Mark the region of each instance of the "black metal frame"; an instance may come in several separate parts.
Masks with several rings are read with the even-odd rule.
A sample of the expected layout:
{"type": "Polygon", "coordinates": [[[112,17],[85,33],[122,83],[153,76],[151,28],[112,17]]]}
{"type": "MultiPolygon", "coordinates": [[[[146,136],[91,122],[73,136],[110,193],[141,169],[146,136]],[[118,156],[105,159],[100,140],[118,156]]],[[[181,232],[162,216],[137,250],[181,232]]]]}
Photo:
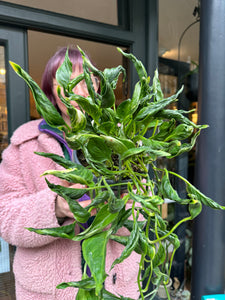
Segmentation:
{"type": "Polygon", "coordinates": [[[23,123],[29,120],[29,94],[27,85],[17,76],[13,70],[9,65],[9,60],[14,61],[19,61],[21,66],[25,69],[29,68],[28,67],[27,54],[26,50],[27,48],[27,36],[25,31],[20,29],[13,29],[7,26],[0,26],[0,45],[5,46],[5,65],[7,70],[6,75],[6,90],[7,100],[8,122],[8,137],[10,137],[15,129],[16,128],[23,123]],[[22,49],[22,51],[18,51],[18,49],[22,49]]]}

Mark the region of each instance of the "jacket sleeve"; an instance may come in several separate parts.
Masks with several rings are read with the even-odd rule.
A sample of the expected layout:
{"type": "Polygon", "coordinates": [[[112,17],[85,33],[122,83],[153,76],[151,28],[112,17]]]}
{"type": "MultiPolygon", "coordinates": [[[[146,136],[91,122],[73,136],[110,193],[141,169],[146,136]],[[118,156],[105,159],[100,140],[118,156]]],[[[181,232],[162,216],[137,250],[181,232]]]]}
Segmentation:
{"type": "MultiPolygon", "coordinates": [[[[43,236],[27,230],[26,227],[42,228],[55,227],[59,227],[55,214],[55,202],[56,194],[49,189],[44,179],[40,177],[41,173],[37,172],[40,164],[40,159],[30,161],[31,158],[21,155],[21,145],[11,145],[3,152],[3,159],[0,168],[0,176],[1,180],[0,187],[0,234],[4,240],[13,245],[20,247],[39,247],[55,241],[55,238],[47,236],[43,236]],[[30,172],[24,176],[24,168],[30,172]]],[[[29,148],[29,143],[25,146],[29,148]]]]}

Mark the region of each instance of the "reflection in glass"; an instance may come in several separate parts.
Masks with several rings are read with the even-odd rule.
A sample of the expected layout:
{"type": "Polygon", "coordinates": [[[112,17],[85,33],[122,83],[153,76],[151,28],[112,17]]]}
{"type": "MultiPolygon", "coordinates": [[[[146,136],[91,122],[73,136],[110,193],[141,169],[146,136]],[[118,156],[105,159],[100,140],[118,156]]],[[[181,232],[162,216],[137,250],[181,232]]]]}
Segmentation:
{"type": "Polygon", "coordinates": [[[5,81],[6,76],[5,61],[4,47],[2,46],[0,46],[0,161],[1,159],[1,154],[5,147],[7,146],[8,142],[8,131],[7,114],[6,95],[6,85],[5,81]]]}

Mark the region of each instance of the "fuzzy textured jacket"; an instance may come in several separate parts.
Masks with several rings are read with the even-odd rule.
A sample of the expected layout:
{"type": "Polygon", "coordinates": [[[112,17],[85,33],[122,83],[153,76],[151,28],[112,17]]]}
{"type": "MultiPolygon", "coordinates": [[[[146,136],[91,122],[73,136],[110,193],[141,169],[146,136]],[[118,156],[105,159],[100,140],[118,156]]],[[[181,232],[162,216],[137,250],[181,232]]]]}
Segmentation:
{"type": "MultiPolygon", "coordinates": [[[[78,289],[68,288],[64,290],[55,289],[60,282],[76,281],[81,280],[81,250],[80,243],[65,239],[39,235],[28,231],[26,227],[42,228],[60,226],[55,215],[55,202],[56,194],[49,189],[44,178],[39,176],[45,171],[52,169],[62,169],[51,160],[37,155],[33,151],[49,152],[64,156],[60,144],[51,136],[38,130],[39,119],[27,123],[19,127],[12,136],[10,145],[3,153],[3,158],[0,168],[0,236],[9,243],[16,246],[16,250],[13,267],[16,284],[16,300],[74,300],[78,289]]],[[[113,293],[137,299],[139,295],[136,281],[137,277],[139,256],[135,252],[121,264],[117,265],[109,272],[111,265],[115,258],[119,256],[124,247],[119,244],[110,240],[107,247],[106,270],[108,276],[105,282],[105,288],[113,293]]],[[[60,179],[48,175],[48,180],[56,184],[61,184],[60,179]]]]}

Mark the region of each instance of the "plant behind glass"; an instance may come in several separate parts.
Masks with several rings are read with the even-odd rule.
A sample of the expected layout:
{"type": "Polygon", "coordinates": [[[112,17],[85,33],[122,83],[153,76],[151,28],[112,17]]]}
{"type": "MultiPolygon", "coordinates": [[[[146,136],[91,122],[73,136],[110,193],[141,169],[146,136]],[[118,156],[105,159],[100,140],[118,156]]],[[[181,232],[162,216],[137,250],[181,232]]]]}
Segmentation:
{"type": "Polygon", "coordinates": [[[203,194],[184,178],[177,173],[157,167],[157,160],[163,157],[171,159],[192,149],[201,130],[207,127],[206,125],[196,125],[185,116],[190,111],[172,110],[167,107],[177,101],[182,89],[172,96],[164,98],[156,69],[152,85],[143,64],[134,55],[125,53],[120,48],[118,51],[133,62],[140,79],[136,84],[131,98],[124,101],[116,108],[114,91],[121,73],[125,78],[125,69],[121,66],[101,71],[93,66],[83,51],[79,49],[83,57],[83,73],[71,81],[72,66],[67,53],[64,62],[57,71],[56,76],[58,84],[58,95],[67,108],[71,123],[68,125],[32,78],[18,65],[10,62],[16,73],[26,81],[33,94],[38,111],[50,126],[58,128],[65,133],[65,138],[72,149],[83,153],[87,166],[75,163],[52,153],[36,153],[43,156],[48,157],[66,169],[61,171],[49,170],[42,175],[51,174],[72,183],[79,183],[85,185],[85,189],[73,189],[51,183],[46,179],[49,188],[67,200],[75,219],[72,224],[55,228],[28,229],[40,234],[70,239],[74,241],[83,241],[82,248],[85,264],[82,281],[63,283],[56,288],[74,287],[79,289],[76,299],[127,299],[122,296],[114,295],[104,289],[104,281],[107,275],[105,269],[106,243],[111,239],[125,246],[121,256],[114,261],[110,269],[123,261],[134,251],[140,254],[139,272],[137,280],[140,293],[140,299],[144,299],[151,282],[156,288],[147,295],[152,299],[155,295],[159,286],[162,282],[165,286],[169,282],[171,267],[175,252],[179,248],[180,242],[174,231],[182,223],[193,219],[201,212],[202,204],[217,209],[225,209],[203,194]],[[167,197],[177,203],[188,207],[189,215],[177,223],[169,231],[167,221],[162,218],[161,207],[167,197]],[[171,185],[171,176],[178,177],[186,184],[187,199],[181,199],[177,192],[171,185]],[[73,89],[83,79],[86,83],[89,94],[87,98],[74,94],[73,89]],[[81,227],[90,218],[92,209],[96,209],[96,215],[94,221],[87,229],[76,235],[74,229],[76,224],[81,227]],[[91,197],[92,203],[84,209],[76,200],[88,193],[91,197]],[[96,93],[92,81],[94,75],[100,79],[100,91],[96,93]],[[130,231],[130,236],[120,236],[116,234],[120,227],[125,227],[130,231]],[[80,107],[79,111],[71,105],[70,101],[76,101],[80,107]],[[167,248],[170,244],[172,248],[172,256],[167,256],[167,248]],[[125,185],[127,191],[121,199],[120,193],[125,185]],[[91,277],[86,276],[87,265],[91,271],[91,277]],[[155,176],[150,179],[149,168],[155,176]],[[143,269],[147,261],[148,267],[143,269]],[[128,207],[127,202],[133,203],[128,207]],[[146,285],[142,284],[145,279],[146,285]]]}

